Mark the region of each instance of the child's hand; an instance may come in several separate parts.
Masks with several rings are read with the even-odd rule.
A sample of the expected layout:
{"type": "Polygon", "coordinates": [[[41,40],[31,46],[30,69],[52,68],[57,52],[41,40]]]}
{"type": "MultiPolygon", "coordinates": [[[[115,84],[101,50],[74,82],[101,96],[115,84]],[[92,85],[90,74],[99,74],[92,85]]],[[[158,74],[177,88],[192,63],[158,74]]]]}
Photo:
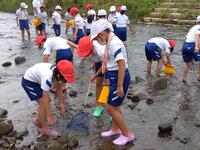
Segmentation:
{"type": "Polygon", "coordinates": [[[48,116],[47,121],[49,126],[50,125],[54,125],[56,122],[56,121],[52,116],[48,116]]]}
{"type": "Polygon", "coordinates": [[[75,35],[73,35],[73,40],[76,40],[77,36],[75,35]]]}
{"type": "Polygon", "coordinates": [[[124,97],[123,86],[118,86],[117,89],[117,96],[120,97],[124,97]]]}
{"type": "Polygon", "coordinates": [[[95,76],[91,76],[93,77],[90,77],[90,81],[93,82],[94,82],[94,81],[96,77],[95,76]]]}

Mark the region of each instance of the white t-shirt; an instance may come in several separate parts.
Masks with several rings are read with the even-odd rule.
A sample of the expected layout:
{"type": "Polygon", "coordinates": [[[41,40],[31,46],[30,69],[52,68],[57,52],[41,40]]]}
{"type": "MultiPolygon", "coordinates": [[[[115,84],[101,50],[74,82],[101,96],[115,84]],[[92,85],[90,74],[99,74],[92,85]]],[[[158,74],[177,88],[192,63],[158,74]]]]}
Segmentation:
{"type": "Polygon", "coordinates": [[[79,27],[79,29],[83,29],[85,24],[84,25],[84,21],[83,18],[79,15],[81,14],[77,14],[74,19],[74,25],[78,25],[79,27]]]}
{"type": "Polygon", "coordinates": [[[108,52],[109,58],[107,64],[106,63],[108,71],[111,71],[118,70],[118,66],[117,61],[122,60],[126,61],[125,62],[125,68],[128,68],[127,59],[127,55],[125,47],[121,40],[116,36],[114,36],[110,43],[108,52]]]}
{"type": "Polygon", "coordinates": [[[95,10],[92,9],[88,10],[87,15],[90,10],[90,13],[94,14],[94,19],[96,22],[96,14],[95,10]]]}
{"type": "Polygon", "coordinates": [[[84,25],[86,29],[91,29],[92,23],[94,22],[93,20],[91,24],[90,22],[89,24],[87,20],[88,19],[84,20],[84,25]]]}
{"type": "Polygon", "coordinates": [[[51,89],[52,83],[52,77],[53,73],[51,69],[50,69],[52,65],[53,64],[47,63],[39,63],[37,64],[36,64],[28,69],[25,73],[24,78],[30,81],[40,84],[42,89],[46,91],[49,91],[51,89]]]}
{"type": "Polygon", "coordinates": [[[42,12],[38,14],[38,19],[39,17],[42,23],[46,23],[47,21],[48,16],[46,12],[44,12],[46,11],[42,12]]]}
{"type": "Polygon", "coordinates": [[[116,27],[126,27],[128,23],[129,25],[130,23],[129,18],[124,14],[122,15],[120,14],[117,16],[116,27]]]}
{"type": "MultiPolygon", "coordinates": [[[[36,8],[38,13],[42,12],[40,10],[40,6],[43,5],[41,4],[45,2],[42,0],[33,0],[32,3],[33,8],[36,8]]],[[[37,14],[34,9],[34,16],[37,16],[37,14]]]]}
{"type": "Polygon", "coordinates": [[[195,33],[199,34],[200,36],[200,25],[196,25],[192,27],[188,33],[186,37],[186,42],[195,42],[195,33]]]}
{"type": "Polygon", "coordinates": [[[27,20],[28,18],[28,13],[26,9],[22,10],[21,8],[17,10],[16,13],[16,17],[20,20],[27,20]]]}
{"type": "Polygon", "coordinates": [[[117,12],[113,13],[110,13],[108,17],[108,21],[112,24],[116,24],[117,18],[120,14],[117,12]]]}
{"type": "Polygon", "coordinates": [[[50,54],[52,50],[57,50],[55,51],[62,49],[67,49],[71,47],[67,44],[67,40],[60,37],[53,37],[49,38],[45,41],[44,46],[43,50],[44,49],[43,55],[50,55],[50,54]]]}
{"type": "Polygon", "coordinates": [[[56,11],[54,11],[53,15],[52,13],[52,17],[55,21],[55,24],[60,25],[61,23],[61,15],[56,11]]]}
{"type": "Polygon", "coordinates": [[[95,62],[101,62],[105,51],[105,47],[107,47],[105,45],[101,45],[97,40],[93,40],[93,44],[92,42],[93,46],[93,51],[94,49],[93,61],[95,62]]]}
{"type": "Polygon", "coordinates": [[[170,49],[171,47],[169,43],[166,39],[160,37],[156,37],[151,39],[147,42],[152,43],[154,43],[162,50],[166,53],[170,53],[170,49]]]}

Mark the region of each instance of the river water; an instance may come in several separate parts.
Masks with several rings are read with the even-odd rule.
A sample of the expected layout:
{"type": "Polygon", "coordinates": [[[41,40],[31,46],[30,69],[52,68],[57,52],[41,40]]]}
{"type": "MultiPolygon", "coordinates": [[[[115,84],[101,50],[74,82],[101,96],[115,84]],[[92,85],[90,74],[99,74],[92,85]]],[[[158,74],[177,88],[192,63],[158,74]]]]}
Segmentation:
{"type": "MultiPolygon", "coordinates": [[[[134,87],[135,92],[141,91],[150,95],[155,102],[151,105],[147,105],[145,101],[140,101],[136,108],[132,110],[127,108],[126,105],[122,107],[122,112],[129,127],[134,133],[136,137],[136,141],[132,144],[122,147],[117,147],[112,144],[112,139],[104,139],[100,137],[101,131],[109,129],[110,124],[108,115],[104,112],[103,118],[95,119],[91,116],[94,109],[94,96],[88,99],[88,104],[93,107],[86,109],[90,114],[90,127],[89,134],[85,135],[79,135],[79,143],[78,150],[115,150],[119,149],[130,150],[190,150],[188,149],[196,150],[200,149],[199,139],[200,140],[199,128],[194,125],[200,120],[199,99],[200,94],[199,89],[200,85],[196,80],[197,68],[195,63],[190,73],[189,83],[185,85],[181,83],[181,78],[183,63],[180,49],[183,42],[184,37],[188,30],[187,28],[177,27],[170,27],[151,25],[135,25],[135,33],[129,33],[127,44],[127,48],[129,60],[129,66],[133,81],[136,75],[146,80],[144,82],[134,87]],[[175,39],[177,43],[176,49],[173,55],[173,61],[176,68],[176,73],[174,78],[169,80],[167,90],[156,91],[150,86],[146,76],[146,59],[144,53],[144,43],[154,36],[158,36],[175,39]],[[173,126],[173,131],[170,137],[162,138],[158,136],[158,124],[162,121],[171,121],[173,126]]],[[[15,129],[21,131],[28,129],[29,133],[24,140],[17,144],[28,145],[35,142],[38,135],[35,127],[33,124],[34,117],[36,116],[36,103],[30,102],[27,96],[21,87],[20,81],[25,70],[34,64],[42,61],[42,52],[37,49],[34,40],[36,36],[34,32],[34,27],[31,25],[31,41],[22,42],[21,38],[20,31],[16,25],[15,19],[15,15],[6,13],[0,12],[0,39],[1,55],[0,60],[1,64],[6,61],[11,61],[13,66],[5,67],[0,66],[0,81],[6,82],[0,85],[0,107],[9,110],[8,118],[12,119],[15,129]],[[26,63],[19,65],[15,65],[14,60],[15,56],[22,56],[26,57],[26,63]],[[20,101],[15,104],[14,101],[20,101]]],[[[77,82],[69,87],[79,92],[77,98],[67,98],[67,111],[64,117],[60,115],[54,104],[55,95],[52,95],[53,111],[55,116],[58,120],[58,124],[54,128],[61,132],[66,132],[66,125],[72,116],[83,108],[84,101],[88,86],[88,78],[92,72],[90,64],[88,60],[80,60],[75,53],[74,61],[76,72],[76,76],[77,82]]],[[[53,31],[50,26],[46,28],[50,36],[53,36],[53,31]]],[[[91,90],[94,94],[94,89],[95,85],[93,83],[91,90]]]]}

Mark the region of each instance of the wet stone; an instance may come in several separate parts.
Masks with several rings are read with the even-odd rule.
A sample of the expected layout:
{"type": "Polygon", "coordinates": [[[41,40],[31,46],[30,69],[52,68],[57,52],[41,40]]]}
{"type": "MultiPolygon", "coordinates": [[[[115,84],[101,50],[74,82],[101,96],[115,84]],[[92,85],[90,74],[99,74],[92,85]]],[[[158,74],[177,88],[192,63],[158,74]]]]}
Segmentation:
{"type": "Polygon", "coordinates": [[[34,147],[34,150],[47,150],[47,142],[38,142],[40,143],[36,143],[34,147]]]}
{"type": "Polygon", "coordinates": [[[91,92],[87,95],[90,97],[94,96],[93,95],[93,93],[91,92]]]}
{"type": "Polygon", "coordinates": [[[21,64],[25,62],[26,60],[26,58],[22,56],[17,56],[15,59],[15,63],[17,64],[21,64]]]}
{"type": "Polygon", "coordinates": [[[195,126],[199,128],[200,126],[200,120],[196,120],[195,122],[195,126]]]}
{"type": "Polygon", "coordinates": [[[0,124],[0,130],[1,128],[0,132],[0,136],[4,135],[8,135],[13,129],[13,125],[11,120],[4,120],[6,121],[1,121],[0,124]]]}
{"type": "Polygon", "coordinates": [[[61,150],[62,148],[62,144],[61,144],[58,142],[53,140],[49,140],[47,145],[47,149],[50,150],[61,150]]]}
{"type": "Polygon", "coordinates": [[[69,96],[72,97],[77,97],[78,92],[74,90],[69,90],[69,96]]]}
{"type": "Polygon", "coordinates": [[[167,88],[167,78],[162,78],[158,79],[156,82],[155,80],[154,86],[153,84],[154,89],[159,90],[163,90],[167,88]]]}
{"type": "Polygon", "coordinates": [[[6,117],[7,113],[8,114],[7,110],[6,110],[2,108],[0,108],[0,117],[3,118],[1,117],[6,117]]]}
{"type": "Polygon", "coordinates": [[[78,140],[77,136],[72,134],[73,135],[69,135],[68,140],[68,147],[72,148],[78,146],[78,140]]]}
{"type": "Polygon", "coordinates": [[[137,76],[135,78],[135,82],[136,84],[142,82],[146,81],[142,78],[137,76]]]}
{"type": "Polygon", "coordinates": [[[158,127],[159,131],[159,133],[171,133],[173,129],[172,124],[168,122],[163,122],[161,123],[160,123],[158,127]]]}
{"type": "Polygon", "coordinates": [[[146,102],[148,105],[152,105],[153,103],[154,102],[152,98],[148,98],[146,101],[146,102]]]}
{"type": "Polygon", "coordinates": [[[21,100],[13,100],[12,103],[14,103],[14,104],[19,102],[21,100]]]}
{"type": "Polygon", "coordinates": [[[5,61],[2,65],[3,67],[7,67],[12,65],[12,63],[8,61],[6,63],[5,61]]]}

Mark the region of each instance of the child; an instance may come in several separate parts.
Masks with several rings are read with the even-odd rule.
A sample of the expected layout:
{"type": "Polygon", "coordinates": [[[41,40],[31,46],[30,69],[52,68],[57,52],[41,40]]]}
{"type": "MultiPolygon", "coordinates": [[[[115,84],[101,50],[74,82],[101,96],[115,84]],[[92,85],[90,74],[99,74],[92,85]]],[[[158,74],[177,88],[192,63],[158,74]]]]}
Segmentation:
{"type": "Polygon", "coordinates": [[[157,61],[156,71],[156,75],[159,76],[160,76],[162,65],[163,63],[172,66],[171,54],[173,51],[176,44],[174,41],[175,40],[167,40],[163,38],[160,37],[156,37],[151,39],[145,44],[145,53],[147,61],[147,70],[148,74],[151,74],[151,71],[152,61],[157,61]],[[164,60],[162,52],[163,53],[165,53],[166,57],[167,60],[164,60]]]}
{"type": "Polygon", "coordinates": [[[193,62],[193,58],[195,61],[199,61],[198,71],[198,75],[197,80],[200,81],[200,42],[199,44],[200,38],[199,39],[200,33],[200,16],[198,16],[196,21],[197,25],[193,26],[188,33],[186,37],[186,39],[183,45],[182,51],[183,59],[185,63],[184,69],[183,72],[183,77],[182,81],[185,82],[187,82],[188,74],[190,68],[193,62]]]}
{"type": "Polygon", "coordinates": [[[39,133],[43,135],[50,136],[50,137],[57,136],[60,134],[54,130],[49,129],[48,126],[49,121],[50,121],[50,123],[53,118],[51,111],[50,102],[49,90],[51,89],[52,85],[57,84],[55,83],[60,82],[64,83],[67,82],[71,83],[75,82],[73,67],[72,63],[66,60],[62,60],[55,66],[49,63],[39,63],[31,67],[26,71],[24,76],[22,78],[22,83],[21,81],[22,86],[26,92],[31,101],[35,101],[37,102],[39,106],[38,113],[38,122],[40,126],[38,129],[39,133]]]}
{"type": "Polygon", "coordinates": [[[93,11],[88,11],[87,18],[85,21],[85,28],[86,32],[85,30],[86,36],[89,36],[90,34],[91,26],[94,21],[94,17],[95,13],[94,15],[93,11]]]}
{"type": "Polygon", "coordinates": [[[52,13],[53,23],[54,21],[53,28],[56,36],[60,36],[61,32],[61,21],[62,23],[61,14],[62,9],[58,4],[55,8],[55,10],[53,14],[52,13]]]}
{"type": "Polygon", "coordinates": [[[95,70],[95,74],[90,78],[90,80],[92,83],[95,79],[96,81],[96,107],[94,113],[93,111],[93,116],[97,118],[101,116],[104,110],[104,108],[101,103],[98,102],[99,97],[101,93],[104,79],[104,73],[103,75],[101,70],[102,62],[102,58],[104,54],[105,50],[105,45],[103,45],[99,44],[96,40],[91,41],[90,39],[91,38],[86,36],[80,39],[77,51],[78,56],[81,57],[87,57],[90,55],[92,55],[93,60],[94,64],[93,65],[95,70]]]}
{"type": "Polygon", "coordinates": [[[111,115],[112,119],[112,126],[110,130],[105,132],[102,132],[101,135],[103,137],[109,137],[114,135],[121,134],[117,139],[112,142],[116,145],[124,145],[128,143],[129,142],[134,140],[134,135],[128,128],[121,114],[121,112],[119,107],[122,103],[127,92],[130,82],[130,75],[128,70],[127,59],[126,51],[122,41],[118,40],[120,39],[114,35],[109,28],[109,24],[107,20],[97,20],[93,25],[91,31],[91,39],[96,39],[101,43],[106,43],[105,53],[104,55],[102,67],[103,71],[107,70],[108,71],[109,81],[109,94],[107,108],[107,112],[111,115]]]}
{"type": "Polygon", "coordinates": [[[70,13],[70,9],[72,8],[68,8],[67,12],[65,14],[66,27],[65,32],[67,36],[67,40],[68,39],[72,40],[73,32],[72,25],[73,27],[74,21],[70,13]]]}
{"type": "Polygon", "coordinates": [[[26,31],[27,32],[29,41],[30,41],[30,36],[29,25],[28,14],[27,10],[28,6],[23,2],[20,4],[20,8],[16,11],[16,20],[17,26],[20,26],[21,34],[23,42],[25,39],[25,29],[26,31]]]}
{"type": "Polygon", "coordinates": [[[116,37],[117,35],[119,39],[125,43],[127,39],[127,26],[129,27],[131,32],[132,32],[132,28],[130,24],[129,18],[125,15],[125,13],[127,10],[126,6],[122,5],[120,8],[120,13],[117,17],[116,26],[116,37]]]}
{"type": "Polygon", "coordinates": [[[110,13],[108,17],[108,21],[112,24],[114,31],[115,35],[116,33],[116,26],[117,16],[120,15],[116,10],[116,7],[115,6],[111,6],[110,9],[110,13]]]}
{"type": "MultiPolygon", "coordinates": [[[[57,64],[62,60],[67,60],[72,62],[73,60],[73,54],[72,50],[73,48],[77,48],[77,45],[76,45],[71,42],[60,37],[53,37],[46,39],[46,38],[43,34],[42,36],[38,36],[36,40],[36,44],[37,44],[39,48],[44,49],[43,56],[43,61],[45,62],[49,62],[49,56],[52,50],[53,51],[54,49],[55,59],[55,63],[57,64]]],[[[60,100],[60,111],[61,115],[63,115],[65,111],[65,107],[63,97],[63,92],[62,88],[65,87],[65,84],[59,84],[59,82],[56,86],[56,91],[58,99],[59,102],[60,100]]]]}
{"type": "Polygon", "coordinates": [[[81,37],[82,38],[84,35],[84,21],[80,14],[79,13],[78,8],[74,7],[73,7],[70,9],[70,13],[74,19],[74,27],[73,38],[73,42],[76,44],[78,44],[81,37]]]}
{"type": "Polygon", "coordinates": [[[85,6],[88,12],[87,13],[90,11],[90,14],[91,12],[94,16],[92,17],[94,17],[94,21],[96,21],[96,13],[94,9],[93,8],[92,4],[88,3],[89,4],[85,4],[87,5],[85,6]]]}
{"type": "Polygon", "coordinates": [[[40,7],[41,13],[38,14],[38,18],[40,19],[41,23],[38,27],[38,29],[40,32],[40,34],[45,34],[43,35],[47,36],[46,29],[45,31],[46,26],[46,22],[47,23],[49,27],[49,23],[48,16],[45,10],[46,7],[45,4],[42,4],[40,7]]]}

